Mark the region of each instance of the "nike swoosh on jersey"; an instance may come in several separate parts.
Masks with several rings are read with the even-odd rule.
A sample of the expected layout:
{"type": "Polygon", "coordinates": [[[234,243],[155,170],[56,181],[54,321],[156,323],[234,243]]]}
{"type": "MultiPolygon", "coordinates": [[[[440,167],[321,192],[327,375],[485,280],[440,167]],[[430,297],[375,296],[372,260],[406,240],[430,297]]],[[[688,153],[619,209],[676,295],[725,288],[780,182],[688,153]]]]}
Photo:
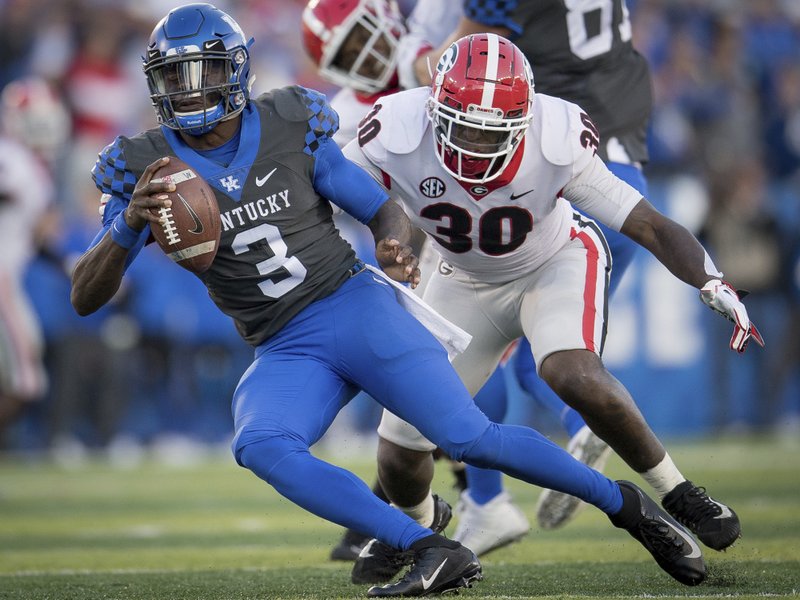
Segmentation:
{"type": "Polygon", "coordinates": [[[277,169],[277,167],[275,167],[274,169],[267,174],[262,178],[256,177],[255,182],[257,187],[262,187],[267,181],[274,173],[277,169]]]}
{"type": "Polygon", "coordinates": [[[449,558],[445,558],[444,560],[433,573],[430,579],[426,579],[423,575],[421,578],[423,589],[428,590],[436,578],[443,568],[448,559],[449,558]]]}
{"type": "Polygon", "coordinates": [[[514,195],[516,194],[511,194],[510,198],[511,200],[515,200],[520,198],[534,191],[534,189],[532,189],[527,191],[520,194],[514,195]]]}
{"type": "Polygon", "coordinates": [[[176,194],[188,212],[192,219],[194,223],[194,228],[189,230],[189,233],[195,234],[199,234],[204,231],[204,227],[201,221],[196,213],[189,204],[186,200],[181,194],[176,194]]]}
{"type": "Polygon", "coordinates": [[[688,558],[698,558],[702,556],[699,546],[692,537],[692,536],[686,533],[681,527],[677,527],[659,515],[659,519],[666,524],[678,534],[690,547],[692,551],[689,555],[685,556],[688,558]]]}
{"type": "Polygon", "coordinates": [[[389,286],[389,284],[377,277],[373,276],[373,280],[376,281],[376,282],[386,286],[389,286]]]}

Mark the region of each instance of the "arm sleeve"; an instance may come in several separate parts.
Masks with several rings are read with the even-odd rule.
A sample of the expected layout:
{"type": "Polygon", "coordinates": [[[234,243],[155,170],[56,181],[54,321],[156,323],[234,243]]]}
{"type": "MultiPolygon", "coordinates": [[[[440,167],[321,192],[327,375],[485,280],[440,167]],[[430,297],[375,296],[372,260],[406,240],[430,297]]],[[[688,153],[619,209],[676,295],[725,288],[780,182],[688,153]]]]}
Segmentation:
{"type": "Polygon", "coordinates": [[[324,138],[315,154],[314,176],[313,184],[316,191],[322,196],[343,209],[364,224],[368,224],[388,198],[388,194],[364,169],[347,159],[335,143],[329,138],[324,138]]]}
{"type": "MultiPolygon", "coordinates": [[[[128,205],[137,181],[136,175],[127,168],[124,153],[122,138],[118,137],[100,153],[91,173],[96,186],[102,193],[100,200],[100,213],[102,220],[102,227],[88,248],[94,247],[110,229],[114,220],[128,205]]],[[[125,266],[127,268],[148,240],[150,232],[149,224],[142,231],[136,244],[129,251],[125,266]]]]}
{"type": "Polygon", "coordinates": [[[631,186],[615,176],[607,167],[599,157],[594,156],[578,174],[563,187],[562,194],[573,205],[599,220],[614,230],[619,231],[630,212],[642,198],[641,194],[631,186]]]}

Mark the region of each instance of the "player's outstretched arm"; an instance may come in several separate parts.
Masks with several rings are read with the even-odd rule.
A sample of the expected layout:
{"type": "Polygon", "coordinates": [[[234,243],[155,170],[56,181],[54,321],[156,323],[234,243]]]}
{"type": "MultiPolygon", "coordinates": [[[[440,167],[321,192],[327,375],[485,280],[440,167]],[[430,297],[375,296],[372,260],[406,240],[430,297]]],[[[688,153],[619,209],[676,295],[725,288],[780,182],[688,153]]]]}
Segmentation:
{"type": "Polygon", "coordinates": [[[702,291],[700,296],[704,303],[734,324],[734,331],[730,341],[730,348],[740,353],[744,352],[750,339],[755,339],[759,345],[764,345],[763,339],[754,324],[750,321],[745,307],[738,292],[729,284],[722,280],[722,275],[698,240],[685,228],[662,214],[643,198],[633,209],[620,230],[646,248],[678,278],[702,291]]]}
{"type": "Polygon", "coordinates": [[[722,276],[713,265],[701,244],[689,231],[654,208],[646,199],[642,198],[629,214],[621,229],[623,233],[647,249],[679,279],[699,289],[710,279],[722,276]]]}
{"type": "Polygon", "coordinates": [[[420,283],[420,271],[418,267],[418,259],[413,253],[410,243],[412,237],[413,229],[410,221],[405,213],[397,203],[389,198],[379,209],[373,218],[368,224],[376,243],[376,259],[383,270],[396,281],[409,282],[413,288],[420,283]]]}
{"type": "Polygon", "coordinates": [[[175,185],[170,182],[151,183],[152,176],[158,168],[168,163],[167,157],[158,160],[147,167],[137,183],[129,203],[125,210],[120,211],[112,221],[107,224],[105,234],[78,260],[72,274],[71,303],[78,314],[84,316],[95,312],[113,298],[119,288],[128,262],[130,251],[139,241],[140,234],[148,222],[159,222],[160,218],[149,209],[172,205],[165,192],[174,191],[175,185]]]}

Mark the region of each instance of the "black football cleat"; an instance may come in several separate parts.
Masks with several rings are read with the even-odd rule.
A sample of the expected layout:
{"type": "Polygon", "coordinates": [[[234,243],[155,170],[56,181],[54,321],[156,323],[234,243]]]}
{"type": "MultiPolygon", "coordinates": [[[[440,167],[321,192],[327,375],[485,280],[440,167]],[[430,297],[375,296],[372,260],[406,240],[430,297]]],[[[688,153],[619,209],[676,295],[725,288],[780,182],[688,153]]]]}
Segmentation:
{"type": "MultiPolygon", "coordinates": [[[[410,565],[413,559],[413,554],[408,551],[401,551],[381,542],[376,539],[371,539],[362,549],[354,564],[351,574],[351,581],[358,584],[367,583],[378,583],[390,581],[406,566],[410,565]]],[[[430,529],[436,533],[441,533],[450,522],[452,515],[452,510],[449,504],[437,495],[433,495],[434,503],[434,519],[430,529]]]]}
{"type": "Polygon", "coordinates": [[[662,505],[674,518],[697,535],[701,542],[710,548],[720,551],[727,549],[741,536],[741,528],[739,519],[735,512],[727,506],[711,498],[706,492],[705,488],[696,486],[690,481],[684,481],[663,498],[662,505]]]}
{"type": "Polygon", "coordinates": [[[696,585],[705,580],[707,573],[706,566],[699,546],[690,533],[663,510],[637,486],[627,481],[618,481],[623,497],[623,506],[619,513],[609,517],[612,523],[617,527],[625,529],[648,550],[661,568],[680,583],[691,586],[696,585]]]}
{"type": "Polygon", "coordinates": [[[356,560],[364,546],[370,541],[371,537],[359,533],[353,530],[347,529],[337,545],[331,549],[330,560],[335,561],[347,561],[352,562],[356,560]]]}
{"type": "Polygon", "coordinates": [[[435,533],[415,543],[409,551],[412,555],[412,566],[398,582],[382,586],[372,586],[367,593],[367,597],[409,597],[439,594],[456,591],[461,588],[472,587],[472,583],[482,579],[482,568],[476,556],[472,551],[458,543],[435,533]]]}

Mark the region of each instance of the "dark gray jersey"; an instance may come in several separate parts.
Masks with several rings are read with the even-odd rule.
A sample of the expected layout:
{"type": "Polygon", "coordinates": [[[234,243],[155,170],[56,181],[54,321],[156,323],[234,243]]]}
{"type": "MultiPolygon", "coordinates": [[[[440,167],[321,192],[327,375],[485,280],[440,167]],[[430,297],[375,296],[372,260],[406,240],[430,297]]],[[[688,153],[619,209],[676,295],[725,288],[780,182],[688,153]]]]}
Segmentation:
{"type": "Polygon", "coordinates": [[[510,37],[527,57],[533,69],[536,91],[573,102],[586,111],[599,129],[602,144],[598,152],[604,160],[619,160],[607,144],[615,137],[632,162],[647,160],[646,129],[652,105],[652,90],[649,69],[646,59],[635,50],[631,42],[631,27],[625,0],[520,0],[516,2],[505,0],[466,0],[464,6],[466,17],[487,25],[507,27],[515,33],[510,37]]]}
{"type": "Polygon", "coordinates": [[[333,223],[331,206],[313,187],[316,151],[336,130],[338,119],[320,94],[296,86],[268,92],[251,102],[243,114],[239,152],[227,168],[207,160],[187,147],[173,131],[158,127],[132,138],[120,137],[102,153],[93,173],[98,188],[128,202],[135,183],[148,164],[165,155],[178,156],[199,173],[213,188],[220,209],[222,228],[220,248],[211,268],[200,276],[217,306],[234,320],[241,335],[250,344],[257,345],[273,335],[305,307],[337,289],[348,277],[356,258],[351,246],[341,238],[333,223]]]}

